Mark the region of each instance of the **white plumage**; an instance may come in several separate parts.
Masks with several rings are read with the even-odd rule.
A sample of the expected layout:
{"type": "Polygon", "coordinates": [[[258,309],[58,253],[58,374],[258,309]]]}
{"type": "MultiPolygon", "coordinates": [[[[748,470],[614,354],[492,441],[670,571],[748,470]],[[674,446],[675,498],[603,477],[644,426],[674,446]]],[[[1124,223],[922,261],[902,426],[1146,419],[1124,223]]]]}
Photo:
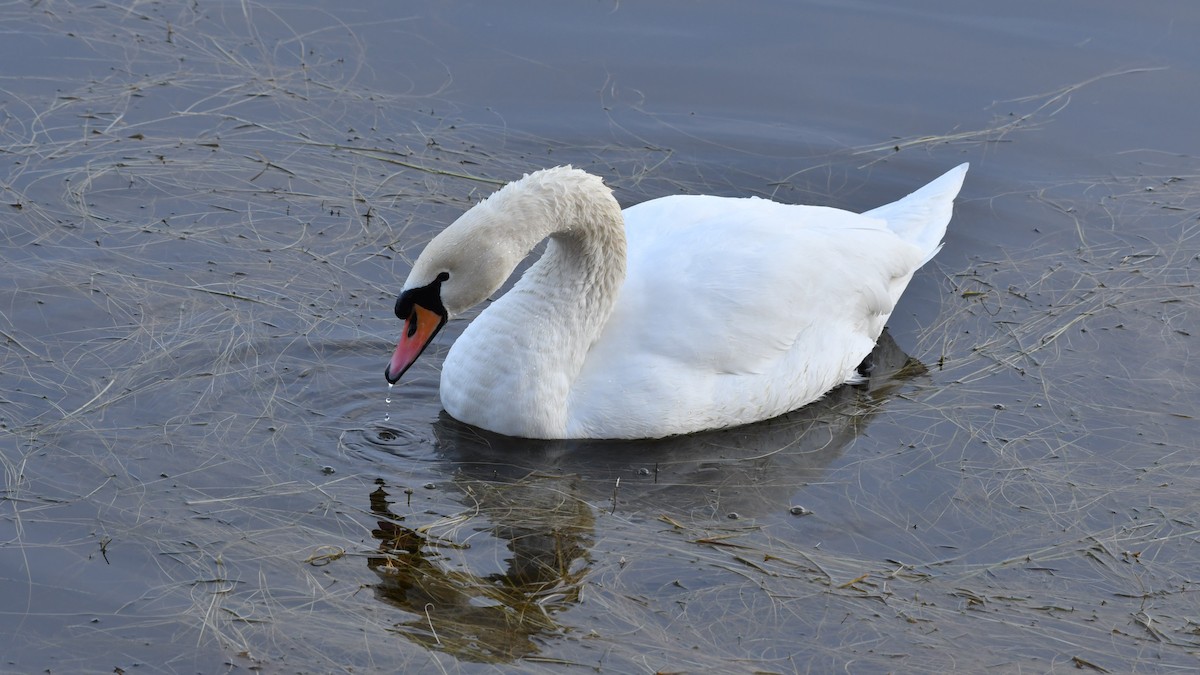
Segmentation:
{"type": "Polygon", "coordinates": [[[397,315],[406,322],[405,334],[386,372],[389,382],[398,379],[442,325],[434,316],[452,317],[493,294],[532,247],[549,236],[546,252],[509,291],[480,314],[453,345],[442,368],[442,405],[456,419],[503,434],[535,438],[653,438],[768,419],[812,402],[837,385],[853,380],[914,272],[938,251],[968,165],[963,164],[903,199],[861,214],[826,207],[787,205],[756,198],[677,196],[654,199],[622,211],[601,179],[567,166],[540,171],[513,182],[463,215],[430,243],[417,261],[397,302],[397,315]]]}

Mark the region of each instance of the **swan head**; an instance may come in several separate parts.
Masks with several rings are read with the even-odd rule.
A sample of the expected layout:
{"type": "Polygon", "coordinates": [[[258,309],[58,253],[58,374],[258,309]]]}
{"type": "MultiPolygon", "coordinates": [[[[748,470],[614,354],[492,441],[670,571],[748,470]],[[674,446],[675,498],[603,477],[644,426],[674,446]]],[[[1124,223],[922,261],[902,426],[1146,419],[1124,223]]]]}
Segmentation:
{"type": "Polygon", "coordinates": [[[447,321],[487,299],[499,289],[520,262],[538,242],[551,235],[580,236],[576,229],[596,222],[608,225],[607,240],[619,242],[623,273],[624,231],[619,204],[600,178],[567,166],[536,171],[512,182],[470,209],[432,240],[418,258],[396,302],[395,313],[405,324],[401,339],[384,373],[389,383],[395,383],[412,364],[447,321]]]}
{"type": "Polygon", "coordinates": [[[493,195],[467,212],[432,240],[418,258],[395,303],[395,314],[405,325],[396,349],[384,375],[389,383],[395,383],[416,360],[448,320],[482,302],[495,293],[508,278],[527,250],[520,250],[521,242],[504,230],[504,213],[497,213],[493,195]]]}

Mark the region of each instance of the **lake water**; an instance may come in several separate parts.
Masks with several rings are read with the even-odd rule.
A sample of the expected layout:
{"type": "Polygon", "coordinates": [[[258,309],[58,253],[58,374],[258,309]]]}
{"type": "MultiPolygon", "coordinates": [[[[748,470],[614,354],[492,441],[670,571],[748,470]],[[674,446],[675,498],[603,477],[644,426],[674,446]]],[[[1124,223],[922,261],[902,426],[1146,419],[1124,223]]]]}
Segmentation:
{"type": "Polygon", "coordinates": [[[265,2],[10,3],[0,7],[0,629],[0,672],[474,672],[478,671],[727,672],[1167,671],[1194,668],[1200,648],[1200,464],[1197,441],[1200,244],[1199,5],[1192,2],[870,2],[265,2]],[[624,205],[676,192],[764,196],[862,211],[897,198],[964,160],[972,165],[941,254],[915,277],[891,322],[871,385],[840,389],[810,407],[759,425],[649,443],[537,443],[489,435],[446,418],[437,400],[437,369],[466,320],[452,322],[386,401],[383,370],[400,328],[391,306],[412,261],[433,234],[499,185],[534,169],[569,162],[605,177],[624,205]]]}

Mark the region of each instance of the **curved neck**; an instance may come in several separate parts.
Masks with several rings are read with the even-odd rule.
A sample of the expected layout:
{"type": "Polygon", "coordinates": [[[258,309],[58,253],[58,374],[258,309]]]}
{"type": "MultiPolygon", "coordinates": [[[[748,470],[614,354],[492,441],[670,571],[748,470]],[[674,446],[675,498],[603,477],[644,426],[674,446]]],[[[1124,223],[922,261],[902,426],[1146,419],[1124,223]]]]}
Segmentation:
{"type": "Polygon", "coordinates": [[[469,325],[448,356],[443,371],[443,403],[453,415],[456,403],[445,399],[448,388],[471,400],[471,405],[506,410],[520,409],[529,428],[501,430],[509,434],[530,437],[560,435],[565,431],[571,387],[610,316],[625,276],[626,242],[623,217],[618,203],[599,178],[568,167],[538,172],[511,184],[491,197],[485,225],[491,241],[504,242],[514,263],[549,236],[545,251],[514,286],[469,325]],[[485,380],[476,377],[481,366],[490,372],[485,380]]]}
{"type": "Polygon", "coordinates": [[[625,275],[626,241],[623,217],[618,203],[599,178],[569,167],[560,167],[531,174],[493,195],[495,217],[489,222],[493,241],[509,241],[516,259],[524,258],[541,240],[549,238],[544,254],[524,275],[512,291],[528,292],[559,311],[583,310],[579,318],[597,319],[601,327],[611,310],[625,275]]]}
{"type": "Polygon", "coordinates": [[[544,312],[545,324],[561,327],[562,331],[551,331],[560,342],[554,348],[572,351],[573,376],[608,318],[625,275],[626,243],[623,218],[618,203],[599,178],[577,170],[559,168],[531,174],[517,184],[524,189],[516,193],[514,201],[518,211],[532,216],[527,223],[527,244],[531,247],[545,237],[549,237],[544,254],[525,274],[511,292],[532,310],[544,312]]]}

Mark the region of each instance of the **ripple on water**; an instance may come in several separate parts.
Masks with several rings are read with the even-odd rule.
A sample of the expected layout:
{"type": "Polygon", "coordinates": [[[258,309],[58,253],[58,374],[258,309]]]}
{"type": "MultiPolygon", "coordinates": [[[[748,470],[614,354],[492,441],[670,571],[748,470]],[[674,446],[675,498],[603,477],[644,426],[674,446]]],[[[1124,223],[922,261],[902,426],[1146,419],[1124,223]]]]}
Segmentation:
{"type": "Polygon", "coordinates": [[[436,441],[429,429],[429,422],[411,426],[381,422],[370,424],[364,427],[347,430],[342,437],[341,444],[343,453],[362,460],[387,463],[397,460],[431,460],[437,457],[436,441]]]}

